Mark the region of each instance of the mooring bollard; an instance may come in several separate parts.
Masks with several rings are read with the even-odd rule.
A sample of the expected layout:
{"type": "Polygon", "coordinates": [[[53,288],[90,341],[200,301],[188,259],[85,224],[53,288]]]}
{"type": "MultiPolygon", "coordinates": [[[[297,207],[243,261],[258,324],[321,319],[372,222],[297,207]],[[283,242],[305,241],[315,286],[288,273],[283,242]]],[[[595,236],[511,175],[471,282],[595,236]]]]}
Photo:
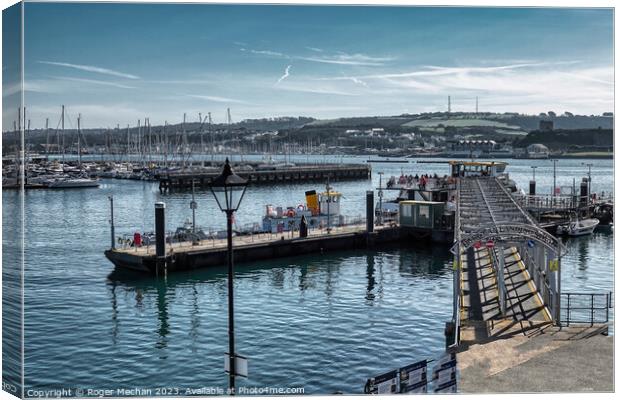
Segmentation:
{"type": "Polygon", "coordinates": [[[155,205],[155,223],[156,245],[156,274],[158,277],[162,269],[165,275],[167,273],[166,268],[166,248],[165,225],[165,203],[161,202],[157,202],[155,205]]]}
{"type": "Polygon", "coordinates": [[[366,228],[368,233],[374,232],[374,191],[366,191],[366,228]]]}

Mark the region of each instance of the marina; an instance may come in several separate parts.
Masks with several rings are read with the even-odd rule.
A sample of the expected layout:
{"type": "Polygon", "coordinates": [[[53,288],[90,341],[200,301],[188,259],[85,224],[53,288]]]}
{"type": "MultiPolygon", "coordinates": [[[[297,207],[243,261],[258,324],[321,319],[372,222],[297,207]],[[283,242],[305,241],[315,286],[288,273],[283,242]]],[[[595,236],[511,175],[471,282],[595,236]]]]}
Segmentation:
{"type": "MultiPolygon", "coordinates": [[[[445,350],[445,323],[452,319],[452,256],[449,251],[450,245],[401,244],[401,239],[369,248],[363,239],[366,224],[350,227],[333,227],[331,234],[359,238],[359,249],[350,251],[348,245],[329,251],[237,262],[238,339],[243,352],[250,355],[254,373],[244,384],[286,383],[292,385],[303,383],[308,393],[323,393],[327,390],[361,393],[365,376],[425,357],[434,357],[445,350]],[[254,334],[245,329],[257,312],[252,300],[257,294],[273,300],[262,307],[260,314],[268,323],[261,332],[268,336],[280,331],[279,339],[298,337],[284,342],[253,341],[254,334]],[[299,340],[315,343],[325,350],[313,356],[304,345],[295,348],[295,364],[277,363],[264,351],[266,343],[275,350],[289,348],[299,340]],[[327,379],[341,369],[334,364],[317,374],[316,369],[326,357],[358,373],[338,384],[327,379]],[[369,356],[353,359],[345,356],[350,346],[367,348],[369,356]],[[378,320],[378,314],[387,312],[400,316],[397,321],[378,320]],[[314,335],[326,335],[327,326],[339,326],[325,340],[311,339],[314,335]],[[268,372],[286,367],[292,374],[283,381],[281,374],[268,372]],[[369,316],[361,319],[346,318],[343,310],[369,316]],[[343,342],[340,329],[358,333],[343,342]],[[371,356],[376,350],[386,355],[379,360],[371,356]],[[405,353],[398,351],[398,342],[411,350],[405,353]],[[409,298],[406,313],[402,308],[403,298],[409,298]],[[385,331],[400,332],[400,340],[385,331]],[[365,327],[372,320],[376,326],[369,331],[365,327]],[[315,311],[308,315],[309,300],[315,311]],[[303,322],[294,316],[305,314],[303,322]],[[432,305],[426,300],[430,295],[434,300],[432,305]],[[284,301],[288,309],[283,319],[284,301]],[[282,324],[291,325],[291,333],[282,324]]],[[[40,247],[43,258],[36,258],[39,268],[27,275],[27,282],[37,282],[35,298],[45,294],[59,304],[68,302],[76,307],[98,307],[98,312],[89,314],[88,323],[109,329],[110,335],[93,336],[85,341],[102,349],[96,355],[103,363],[89,359],[61,370],[77,384],[91,373],[105,371],[111,377],[108,386],[135,386],[146,377],[125,373],[134,366],[107,368],[110,359],[130,350],[138,335],[126,325],[131,321],[149,332],[145,343],[134,349],[154,362],[161,356],[176,360],[175,364],[196,365],[189,361],[200,348],[204,348],[207,366],[212,366],[208,379],[223,383],[224,378],[218,371],[223,344],[214,339],[225,334],[225,293],[218,289],[225,279],[224,268],[216,266],[171,273],[164,279],[114,268],[103,256],[103,249],[109,246],[110,232],[100,227],[109,225],[109,195],[115,198],[115,228],[118,233],[148,232],[153,227],[155,202],[166,202],[167,227],[183,226],[191,215],[189,191],[160,194],[157,182],[101,178],[96,197],[93,191],[33,191],[28,195],[39,200],[27,203],[30,218],[25,222],[32,233],[29,244],[40,247]],[[94,290],[70,298],[45,283],[51,270],[70,287],[78,287],[86,278],[94,290]],[[78,201],[81,207],[60,225],[47,215],[47,204],[60,204],[78,201]],[[80,255],[81,262],[65,260],[66,268],[55,270],[57,260],[48,257],[68,257],[66,251],[84,235],[92,239],[80,255]],[[213,305],[192,306],[191,297],[212,299],[213,305]],[[76,279],[71,272],[76,266],[82,269],[82,278],[76,279]],[[107,283],[98,289],[97,282],[111,271],[107,283]],[[183,326],[190,326],[194,333],[188,339],[183,326]],[[211,329],[198,321],[210,321],[211,329]]],[[[613,289],[607,277],[614,264],[601,255],[611,253],[613,233],[595,231],[591,236],[563,239],[568,251],[563,258],[563,291],[603,292],[613,289]]],[[[269,185],[249,188],[243,203],[253,206],[240,207],[237,218],[240,226],[261,221],[265,214],[265,204],[294,205],[305,202],[305,192],[314,187],[320,192],[323,184],[312,185],[291,183],[286,191],[273,190],[269,185]]],[[[385,176],[400,175],[400,165],[390,165],[376,171],[367,183],[344,181],[332,184],[343,195],[340,212],[352,221],[364,219],[367,191],[375,189],[374,204],[378,202],[377,188],[385,186],[385,176]]],[[[29,350],[40,355],[30,366],[31,376],[47,388],[46,367],[66,355],[52,351],[34,326],[28,329],[32,338],[29,350]]],[[[84,337],[89,329],[63,333],[61,326],[71,320],[59,310],[28,300],[27,307],[58,332],[53,340],[56,344],[84,337]]],[[[196,189],[196,221],[207,232],[222,231],[223,220],[210,193],[196,189]]],[[[299,240],[297,231],[292,233],[235,236],[235,249],[258,244],[259,239],[289,242],[299,240]]],[[[512,160],[507,170],[519,188],[527,185],[531,176],[530,161],[512,160]]],[[[538,161],[537,181],[539,193],[550,192],[551,165],[538,161]]],[[[410,173],[445,176],[445,164],[421,164],[410,173]]],[[[609,186],[605,169],[594,169],[591,190],[598,192],[609,186]]],[[[150,379],[169,383],[185,370],[168,367],[159,375],[150,379]]],[[[558,166],[567,176],[565,182],[583,171],[580,161],[558,166]]],[[[223,248],[224,240],[216,238],[204,241],[202,250],[223,248]]],[[[152,243],[149,248],[127,247],[121,251],[131,254],[155,253],[152,243]]],[[[192,242],[171,244],[177,254],[192,250],[192,242]]],[[[325,230],[317,229],[308,236],[326,236],[325,230]]],[[[4,207],[4,219],[10,221],[11,207],[4,207]]],[[[4,192],[5,205],[16,192],[4,192]]],[[[11,240],[11,234],[5,231],[5,240],[11,240]]],[[[203,380],[197,376],[193,381],[197,385],[203,380]]]]}
{"type": "Polygon", "coordinates": [[[208,3],[62,2],[22,1],[3,9],[2,234],[2,390],[22,399],[241,396],[431,395],[436,394],[611,392],[615,391],[615,208],[614,7],[494,7],[393,5],[224,4],[208,3]]]}

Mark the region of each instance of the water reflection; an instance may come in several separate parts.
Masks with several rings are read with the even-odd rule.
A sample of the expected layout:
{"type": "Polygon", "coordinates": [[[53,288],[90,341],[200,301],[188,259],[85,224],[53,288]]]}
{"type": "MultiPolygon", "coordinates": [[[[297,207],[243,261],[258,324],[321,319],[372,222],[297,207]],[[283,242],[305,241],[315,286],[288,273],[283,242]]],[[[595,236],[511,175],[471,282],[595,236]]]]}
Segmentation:
{"type": "Polygon", "coordinates": [[[156,344],[156,348],[162,349],[167,347],[167,336],[170,332],[168,309],[168,307],[166,295],[168,290],[168,286],[165,280],[161,280],[163,281],[158,282],[157,289],[157,299],[158,331],[158,340],[156,344]]]}
{"type": "Polygon", "coordinates": [[[375,268],[375,256],[371,254],[367,254],[366,258],[367,264],[366,275],[368,283],[365,297],[367,301],[367,304],[372,305],[375,298],[375,294],[373,292],[375,287],[376,281],[374,276],[375,268]]]}
{"type": "Polygon", "coordinates": [[[577,249],[578,252],[579,268],[580,271],[587,271],[589,259],[588,254],[588,241],[591,239],[588,237],[582,237],[577,240],[578,244],[577,249]]]}

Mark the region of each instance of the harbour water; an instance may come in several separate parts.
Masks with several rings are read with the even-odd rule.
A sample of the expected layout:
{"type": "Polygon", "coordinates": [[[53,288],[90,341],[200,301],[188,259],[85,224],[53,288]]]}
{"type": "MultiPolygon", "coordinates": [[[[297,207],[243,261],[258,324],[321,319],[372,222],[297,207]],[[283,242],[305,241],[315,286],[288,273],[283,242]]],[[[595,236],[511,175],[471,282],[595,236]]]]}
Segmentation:
{"type": "MultiPolygon", "coordinates": [[[[156,182],[103,180],[100,189],[72,190],[32,190],[25,193],[25,233],[25,381],[27,389],[90,388],[94,389],[143,388],[154,390],[151,394],[184,395],[187,389],[226,387],[227,377],[223,371],[224,353],[227,349],[226,269],[220,268],[170,275],[167,281],[112,274],[113,267],[102,254],[109,245],[109,195],[114,195],[116,235],[153,229],[155,201],[165,201],[167,226],[172,229],[191,217],[188,191],[161,195],[156,182]]],[[[451,318],[452,280],[448,248],[413,245],[409,247],[321,254],[237,265],[235,288],[236,341],[239,354],[249,357],[249,378],[239,380],[239,386],[303,387],[306,394],[361,393],[367,377],[422,359],[439,357],[444,347],[443,324],[451,318]]],[[[613,291],[613,232],[567,240],[569,251],[563,262],[562,286],[564,291],[613,291]]],[[[379,186],[379,171],[386,177],[399,174],[448,173],[446,164],[373,164],[372,181],[332,182],[334,189],[343,193],[342,210],[346,216],[364,215],[365,191],[379,186]]],[[[324,184],[263,186],[249,187],[236,220],[241,224],[260,221],[265,204],[294,205],[304,202],[304,190],[324,188],[324,184]]],[[[592,192],[613,191],[613,160],[559,160],[557,172],[557,185],[572,186],[574,176],[578,185],[588,168],[581,164],[592,162],[592,192]]],[[[551,193],[553,164],[547,160],[509,160],[508,171],[519,187],[526,188],[532,174],[531,165],[536,165],[538,193],[551,193]]],[[[3,263],[18,258],[17,231],[19,203],[17,191],[3,191],[3,263]]],[[[197,225],[223,228],[226,221],[209,192],[198,191],[197,225]]],[[[343,157],[342,162],[364,162],[369,157],[343,157]]],[[[305,162],[306,156],[292,157],[291,162],[305,162]]]]}

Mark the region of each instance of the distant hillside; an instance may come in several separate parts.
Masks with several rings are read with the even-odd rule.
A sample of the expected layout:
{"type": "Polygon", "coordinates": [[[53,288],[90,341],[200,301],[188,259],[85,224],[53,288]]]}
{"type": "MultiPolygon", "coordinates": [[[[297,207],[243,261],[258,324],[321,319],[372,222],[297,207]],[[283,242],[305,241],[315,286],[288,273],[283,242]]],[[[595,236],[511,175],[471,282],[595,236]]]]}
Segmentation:
{"type": "Polygon", "coordinates": [[[328,120],[317,120],[308,125],[315,127],[321,127],[357,129],[382,128],[393,131],[409,131],[435,133],[471,133],[471,129],[478,128],[483,133],[490,133],[514,135],[524,135],[528,132],[538,129],[541,120],[553,120],[555,129],[593,129],[598,128],[613,129],[613,117],[601,116],[566,115],[557,116],[541,115],[523,115],[515,113],[491,113],[435,112],[437,113],[405,114],[397,116],[377,117],[361,117],[343,118],[328,120]],[[462,129],[466,132],[458,132],[462,129]]]}
{"type": "Polygon", "coordinates": [[[606,150],[613,147],[613,129],[587,129],[565,130],[561,129],[550,131],[533,131],[523,138],[513,143],[517,147],[526,147],[532,144],[537,143],[543,144],[552,150],[606,150]]]}

